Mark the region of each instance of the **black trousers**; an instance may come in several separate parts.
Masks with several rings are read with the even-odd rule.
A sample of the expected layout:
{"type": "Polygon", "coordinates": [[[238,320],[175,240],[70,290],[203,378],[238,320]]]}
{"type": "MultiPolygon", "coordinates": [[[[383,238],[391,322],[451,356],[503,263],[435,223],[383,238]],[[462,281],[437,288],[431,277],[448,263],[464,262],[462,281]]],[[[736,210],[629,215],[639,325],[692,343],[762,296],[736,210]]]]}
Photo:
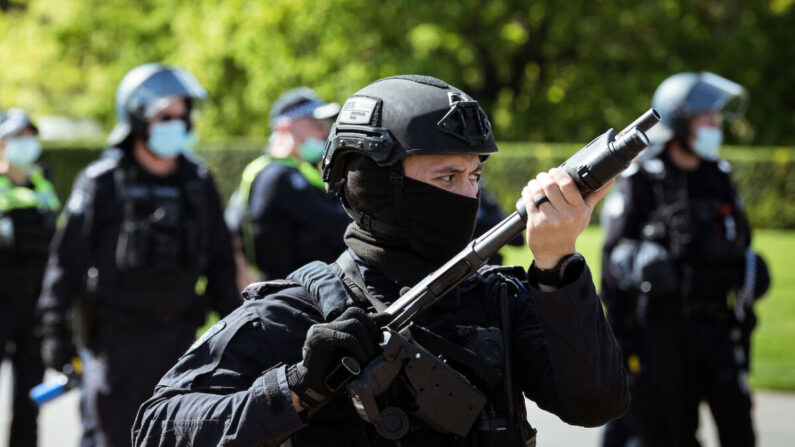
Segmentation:
{"type": "Polygon", "coordinates": [[[34,312],[37,297],[13,297],[2,294],[0,298],[0,350],[2,357],[10,359],[13,380],[12,393],[12,413],[9,443],[10,447],[37,445],[37,426],[38,408],[28,395],[30,389],[42,382],[44,371],[40,350],[40,338],[34,334],[35,321],[34,312]]]}
{"type": "MultiPolygon", "coordinates": [[[[699,404],[706,400],[716,422],[722,447],[754,447],[755,439],[751,415],[752,401],[746,379],[745,354],[739,331],[733,322],[706,317],[656,319],[648,322],[632,341],[640,358],[641,370],[633,376],[632,401],[629,412],[622,418],[607,425],[602,443],[604,447],[632,446],[637,447],[671,446],[696,447],[700,445],[696,437],[699,404]]],[[[625,358],[634,353],[625,352],[625,358]]]]}
{"type": "Polygon", "coordinates": [[[115,447],[131,445],[131,431],[138,408],[144,401],[153,395],[156,384],[193,342],[196,334],[196,326],[193,322],[182,321],[164,325],[123,326],[98,322],[95,327],[94,340],[90,349],[82,347],[79,350],[84,369],[81,387],[81,418],[83,429],[80,447],[115,447]]]}

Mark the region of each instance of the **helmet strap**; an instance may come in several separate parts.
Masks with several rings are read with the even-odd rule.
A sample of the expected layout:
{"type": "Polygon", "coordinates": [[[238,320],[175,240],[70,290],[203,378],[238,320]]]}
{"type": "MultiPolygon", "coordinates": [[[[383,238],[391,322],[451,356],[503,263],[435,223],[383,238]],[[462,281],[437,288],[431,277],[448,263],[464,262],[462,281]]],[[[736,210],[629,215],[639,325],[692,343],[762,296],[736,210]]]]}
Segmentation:
{"type": "Polygon", "coordinates": [[[398,224],[408,232],[409,228],[408,214],[406,207],[406,202],[404,192],[404,174],[401,162],[398,161],[389,166],[389,181],[392,188],[395,206],[395,210],[398,224]]]}

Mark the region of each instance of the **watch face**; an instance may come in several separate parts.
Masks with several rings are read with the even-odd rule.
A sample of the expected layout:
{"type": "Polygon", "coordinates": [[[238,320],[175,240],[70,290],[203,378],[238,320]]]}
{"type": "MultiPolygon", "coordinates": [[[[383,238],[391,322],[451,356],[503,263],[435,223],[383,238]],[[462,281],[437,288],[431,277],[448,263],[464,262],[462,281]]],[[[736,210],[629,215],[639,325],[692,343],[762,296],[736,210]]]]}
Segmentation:
{"type": "Polygon", "coordinates": [[[584,257],[580,253],[576,252],[564,259],[560,265],[560,279],[563,284],[569,284],[575,281],[580,276],[585,265],[584,257]]]}

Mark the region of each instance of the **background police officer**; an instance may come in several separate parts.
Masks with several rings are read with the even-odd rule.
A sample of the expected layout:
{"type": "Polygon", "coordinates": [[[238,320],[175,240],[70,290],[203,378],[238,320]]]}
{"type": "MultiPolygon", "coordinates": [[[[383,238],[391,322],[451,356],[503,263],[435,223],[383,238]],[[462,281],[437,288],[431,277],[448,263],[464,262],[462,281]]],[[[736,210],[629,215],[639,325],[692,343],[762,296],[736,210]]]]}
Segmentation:
{"type": "Polygon", "coordinates": [[[40,291],[50,241],[54,232],[57,213],[60,204],[54,189],[41,168],[35,164],[41,152],[37,128],[22,110],[13,109],[0,116],[0,348],[1,358],[10,357],[13,377],[13,414],[9,442],[9,446],[35,446],[37,442],[37,407],[28,396],[28,391],[42,380],[44,370],[40,355],[40,339],[35,330],[35,307],[40,291]]]}
{"type": "Polygon", "coordinates": [[[482,411],[452,391],[432,400],[431,407],[450,400],[457,424],[469,410],[473,420],[456,435],[440,427],[439,419],[429,419],[417,397],[440,387],[431,368],[421,374],[430,388],[418,388],[407,372],[379,383],[378,402],[383,422],[372,426],[358,417],[350,399],[339,397],[326,379],[346,354],[365,365],[380,352],[381,331],[364,309],[379,310],[463,248],[472,239],[478,207],[478,179],[483,161],[497,150],[487,117],[475,100],[439,79],[423,76],[399,76],[375,82],[348,98],[331,133],[323,163],[324,180],[338,189],[349,213],[356,218],[344,235],[348,249],[331,265],[315,261],[290,275],[292,279],[253,284],[243,294],[250,300],[206,333],[161,381],[153,397],[140,408],[132,435],[136,445],[194,444],[275,445],[289,437],[293,446],[320,445],[447,445],[534,446],[534,433],[527,423],[524,408],[525,395],[571,424],[595,426],[621,415],[628,404],[626,381],[616,343],[603,315],[584,259],[573,251],[576,238],[587,225],[591,210],[604,191],[583,198],[562,169],[540,174],[523,190],[523,201],[529,212],[527,242],[535,256],[529,274],[523,267],[486,267],[420,316],[411,335],[471,381],[483,396],[482,411]],[[535,205],[545,195],[550,202],[535,205]]]}
{"type": "Polygon", "coordinates": [[[634,380],[632,408],[626,417],[609,425],[603,442],[607,446],[624,445],[633,440],[641,445],[697,446],[698,404],[704,398],[710,405],[723,446],[754,446],[750,392],[746,381],[750,332],[755,322],[752,305],[770,285],[764,261],[749,249],[752,235],[739,197],[729,177],[729,164],[717,158],[722,139],[722,119],[737,117],[745,108],[745,91],[740,85],[712,73],[678,73],[665,80],[655,92],[652,103],[661,116],[661,123],[649,133],[658,154],[642,159],[631,173],[620,180],[617,191],[607,199],[603,216],[607,235],[603,251],[602,293],[615,334],[619,337],[634,380]]]}
{"type": "Polygon", "coordinates": [[[297,268],[313,260],[332,261],[344,247],[342,236],[350,220],[336,199],[325,192],[320,173],[316,166],[322,156],[330,126],[329,120],[338,114],[339,104],[325,103],[311,89],[303,87],[289,90],[275,102],[270,113],[271,133],[268,153],[251,162],[243,171],[241,183],[227,210],[227,222],[232,230],[241,236],[247,257],[257,268],[262,279],[282,278],[297,268]]]}
{"type": "Polygon", "coordinates": [[[42,352],[46,365],[58,368],[68,361],[71,322],[77,334],[84,371],[80,397],[84,434],[81,445],[114,446],[130,445],[129,431],[139,404],[149,395],[158,379],[194,340],[196,329],[203,322],[208,305],[225,316],[239,304],[230,239],[214,183],[207,169],[187,154],[194,143],[192,111],[207,94],[193,76],[183,69],[148,63],[131,70],[120,83],[116,98],[117,124],[109,138],[113,148],[79,174],[61,220],[52,247],[39,306],[46,332],[42,352]],[[207,276],[205,298],[198,296],[195,287],[200,276],[207,276]],[[70,321],[70,311],[76,298],[74,321],[70,321]]]}

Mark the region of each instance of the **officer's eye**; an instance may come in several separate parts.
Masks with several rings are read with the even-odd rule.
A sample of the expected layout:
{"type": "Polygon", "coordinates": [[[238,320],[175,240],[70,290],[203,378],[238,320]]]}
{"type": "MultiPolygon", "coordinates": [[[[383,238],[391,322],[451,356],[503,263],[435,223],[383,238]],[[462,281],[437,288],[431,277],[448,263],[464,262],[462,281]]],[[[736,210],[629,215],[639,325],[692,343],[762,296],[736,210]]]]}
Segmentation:
{"type": "Polygon", "coordinates": [[[445,175],[447,176],[442,176],[438,179],[444,182],[452,182],[454,177],[454,175],[445,175]]]}
{"type": "Polygon", "coordinates": [[[479,181],[481,177],[481,173],[479,172],[468,175],[470,176],[469,177],[469,180],[473,182],[477,182],[479,181]]]}

